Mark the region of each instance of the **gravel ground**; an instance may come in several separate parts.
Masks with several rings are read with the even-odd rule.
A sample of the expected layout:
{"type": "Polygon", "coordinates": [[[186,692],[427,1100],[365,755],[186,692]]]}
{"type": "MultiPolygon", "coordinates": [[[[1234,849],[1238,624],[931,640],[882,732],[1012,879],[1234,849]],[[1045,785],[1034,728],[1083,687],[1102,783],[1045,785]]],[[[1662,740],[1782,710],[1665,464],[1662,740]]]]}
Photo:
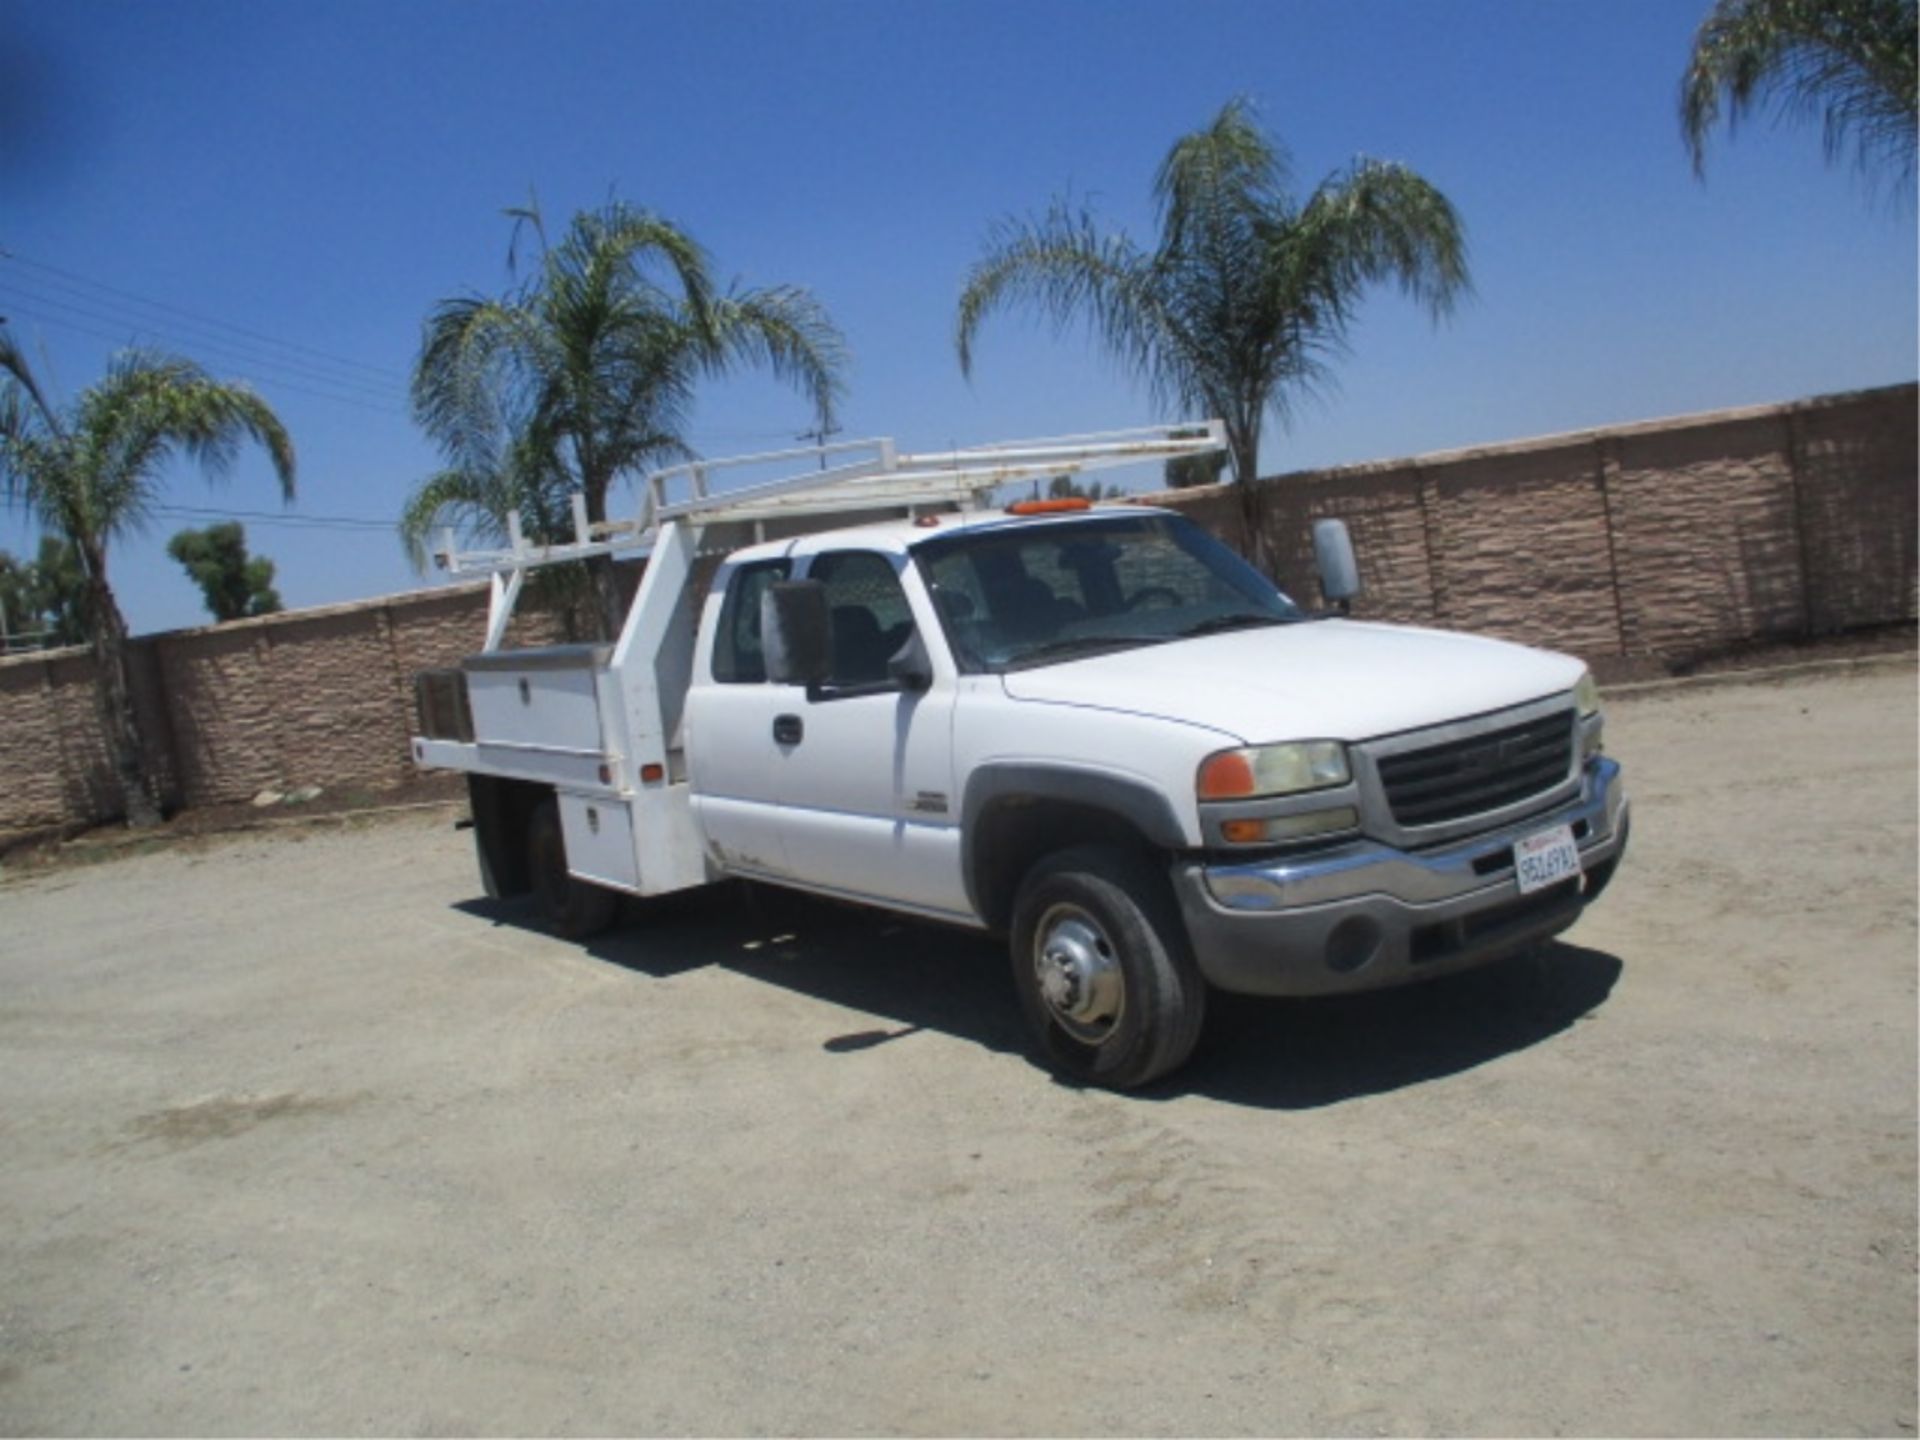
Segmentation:
{"type": "Polygon", "coordinates": [[[1911,664],[1619,697],[1609,715],[1635,804],[1635,846],[1606,900],[1543,959],[1357,1000],[1221,1004],[1194,1065],[1157,1091],[1129,1098],[1057,1085],[1025,1059],[1003,957],[971,937],[802,902],[759,903],[733,889],[636,908],[630,926],[585,949],[479,900],[467,839],[438,814],[192,844],[0,882],[0,1430],[11,1433],[1038,1432],[1913,1433],[1916,1379],[1916,679],[1911,664]]]}

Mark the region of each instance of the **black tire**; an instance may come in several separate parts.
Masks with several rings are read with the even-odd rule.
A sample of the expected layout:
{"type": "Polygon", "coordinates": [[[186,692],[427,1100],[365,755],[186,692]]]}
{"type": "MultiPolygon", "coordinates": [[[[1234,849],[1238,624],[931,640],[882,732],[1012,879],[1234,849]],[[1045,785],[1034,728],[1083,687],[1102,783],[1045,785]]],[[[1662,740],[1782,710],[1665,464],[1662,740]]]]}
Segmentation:
{"type": "Polygon", "coordinates": [[[500,878],[499,869],[485,836],[476,824],[474,838],[477,863],[483,892],[489,900],[501,900],[509,897],[510,893],[500,878]]]}
{"type": "Polygon", "coordinates": [[[489,899],[500,900],[523,894],[530,888],[526,855],[527,819],[524,790],[515,783],[488,776],[467,775],[476,858],[483,891],[489,899]]]}
{"type": "Polygon", "coordinates": [[[1042,1060],[1071,1078],[1115,1089],[1135,1088],[1174,1071],[1190,1057],[1204,1021],[1206,985],[1194,962],[1165,873],[1144,856],[1107,846],[1082,846],[1060,852],[1040,862],[1023,880],[1014,906],[1010,942],[1015,987],[1042,1060]]]}
{"type": "Polygon", "coordinates": [[[529,822],[527,850],[532,887],[556,933],[571,939],[586,938],[606,930],[618,916],[622,897],[618,892],[575,878],[569,873],[562,827],[556,800],[550,796],[535,806],[529,822]]]}

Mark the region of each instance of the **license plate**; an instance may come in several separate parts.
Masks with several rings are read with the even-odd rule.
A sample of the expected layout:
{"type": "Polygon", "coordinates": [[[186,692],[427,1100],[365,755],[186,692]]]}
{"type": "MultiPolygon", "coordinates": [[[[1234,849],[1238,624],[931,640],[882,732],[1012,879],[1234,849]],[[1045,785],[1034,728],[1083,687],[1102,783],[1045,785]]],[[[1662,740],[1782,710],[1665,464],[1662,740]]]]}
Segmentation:
{"type": "Polygon", "coordinates": [[[1570,826],[1563,825],[1522,838],[1514,846],[1515,869],[1520,893],[1527,894],[1546,888],[1579,874],[1581,869],[1578,850],[1570,826]]]}

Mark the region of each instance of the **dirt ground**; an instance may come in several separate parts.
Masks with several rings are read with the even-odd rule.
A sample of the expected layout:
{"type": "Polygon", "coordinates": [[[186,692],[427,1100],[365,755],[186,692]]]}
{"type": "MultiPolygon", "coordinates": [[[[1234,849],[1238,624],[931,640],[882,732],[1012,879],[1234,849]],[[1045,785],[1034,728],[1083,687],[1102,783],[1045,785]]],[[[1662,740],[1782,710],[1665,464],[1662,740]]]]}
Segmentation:
{"type": "Polygon", "coordinates": [[[734,889],[635,909],[629,926],[587,949],[541,935],[524,912],[480,902],[467,839],[440,813],[209,841],[0,881],[0,1422],[7,1433],[905,1432],[910,1433],[1913,1433],[1916,1378],[1916,678],[1911,664],[1616,697],[1608,731],[1635,801],[1635,845],[1607,898],[1543,959],[1356,1000],[1219,1004],[1195,1064],[1155,1092],[1129,1098],[1057,1085],[1025,1058],[1002,954],[970,937],[805,903],[756,904],[734,889]]]}

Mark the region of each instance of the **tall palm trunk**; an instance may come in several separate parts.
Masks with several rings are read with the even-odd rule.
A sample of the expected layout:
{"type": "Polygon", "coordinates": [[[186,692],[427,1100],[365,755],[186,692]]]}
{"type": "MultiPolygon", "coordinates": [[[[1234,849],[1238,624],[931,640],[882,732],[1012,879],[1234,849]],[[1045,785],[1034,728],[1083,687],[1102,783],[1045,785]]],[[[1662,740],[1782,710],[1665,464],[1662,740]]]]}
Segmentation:
{"type": "MultiPolygon", "coordinates": [[[[590,618],[600,640],[610,642],[618,638],[625,619],[623,597],[612,557],[604,554],[590,557],[587,564],[593,599],[590,618]]],[[[586,510],[590,526],[605,523],[609,480],[588,478],[583,487],[586,510]]]]}
{"type": "Polygon", "coordinates": [[[1228,446],[1234,473],[1246,558],[1269,579],[1276,579],[1276,556],[1266,529],[1265,509],[1257,486],[1260,409],[1257,401],[1249,413],[1244,406],[1241,414],[1224,416],[1228,446]]]}
{"type": "Polygon", "coordinates": [[[104,553],[85,554],[91,646],[98,680],[96,691],[100,723],[112,769],[122,794],[128,826],[148,829],[161,823],[161,813],[145,767],[145,755],[133,701],[128,665],[127,628],[104,574],[104,553]]]}
{"type": "Polygon", "coordinates": [[[625,609],[618,576],[611,555],[596,555],[587,561],[593,596],[589,617],[597,640],[610,642],[618,638],[625,618],[625,609]]]}

